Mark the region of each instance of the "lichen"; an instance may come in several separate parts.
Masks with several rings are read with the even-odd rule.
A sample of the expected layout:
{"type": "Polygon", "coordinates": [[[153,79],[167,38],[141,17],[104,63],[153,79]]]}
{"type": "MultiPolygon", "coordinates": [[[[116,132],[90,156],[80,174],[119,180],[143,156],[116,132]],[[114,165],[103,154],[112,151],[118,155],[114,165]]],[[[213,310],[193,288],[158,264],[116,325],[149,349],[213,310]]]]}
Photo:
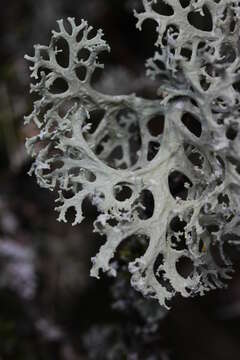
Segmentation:
{"type": "Polygon", "coordinates": [[[54,32],[49,46],[36,45],[34,57],[27,56],[35,83],[31,85],[31,91],[39,94],[39,100],[35,101],[33,111],[26,119],[26,123],[34,122],[39,129],[38,135],[26,140],[26,144],[29,154],[35,158],[30,173],[35,173],[39,185],[52,190],[57,188],[59,193],[57,209],[60,221],[67,221],[67,213],[72,207],[75,211],[74,226],[83,220],[82,201],[88,197],[97,207],[99,214],[94,224],[95,231],[106,237],[106,242],[93,260],[92,276],[98,277],[101,270],[115,276],[117,271],[112,263],[117,247],[128,237],[147,238],[148,246],[144,255],[129,263],[132,285],[144,295],[158,299],[160,304],[168,307],[170,299],[178,292],[185,297],[204,293],[209,290],[225,286],[225,280],[231,277],[232,263],[225,253],[225,245],[238,243],[239,237],[240,154],[239,137],[240,87],[239,6],[237,1],[225,0],[164,0],[143,0],[143,12],[136,13],[138,29],[147,18],[157,23],[156,53],[146,62],[147,74],[159,85],[155,100],[139,98],[134,94],[123,96],[111,96],[96,91],[92,85],[92,77],[96,69],[104,67],[97,58],[102,51],[110,51],[100,29],[95,36],[85,20],[77,26],[73,18],[68,18],[67,22],[58,21],[59,31],[54,32]],[[61,56],[64,49],[66,58],[61,56]]]}

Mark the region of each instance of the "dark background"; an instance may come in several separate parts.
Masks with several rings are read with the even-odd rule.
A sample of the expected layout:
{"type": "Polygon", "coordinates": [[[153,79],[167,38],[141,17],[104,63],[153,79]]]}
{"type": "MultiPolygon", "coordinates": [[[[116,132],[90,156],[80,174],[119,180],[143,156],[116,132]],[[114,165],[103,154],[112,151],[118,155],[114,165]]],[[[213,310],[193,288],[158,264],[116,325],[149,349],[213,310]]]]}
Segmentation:
{"type": "MultiPolygon", "coordinates": [[[[92,221],[96,210],[87,203],[85,209],[86,220],[78,227],[56,222],[57,213],[53,212],[55,195],[37,186],[35,179],[27,175],[31,162],[24,149],[24,139],[32,135],[30,127],[23,127],[23,116],[31,112],[32,99],[29,93],[29,74],[28,65],[24,59],[24,54],[32,55],[34,43],[48,44],[50,37],[50,31],[57,28],[56,19],[74,16],[77,22],[83,17],[93,26],[104,30],[105,38],[112,48],[111,54],[104,55],[105,70],[96,80],[96,86],[103,91],[116,94],[136,92],[140,96],[153,97],[154,84],[144,78],[144,62],[153,52],[153,44],[156,37],[153,31],[155,25],[150,22],[145,24],[142,33],[135,29],[136,21],[132,13],[132,8],[139,8],[140,1],[120,0],[13,0],[3,3],[0,14],[0,192],[0,360],[33,360],[130,359],[223,360],[240,359],[240,285],[239,254],[236,250],[233,255],[236,272],[227,290],[217,290],[202,298],[186,299],[177,298],[172,305],[172,311],[164,313],[154,337],[148,341],[140,344],[136,329],[144,325],[138,313],[112,309],[113,295],[110,289],[115,282],[105,277],[97,281],[88,277],[91,261],[101,243],[101,238],[92,233],[92,221]],[[110,352],[123,341],[129,353],[110,352]],[[143,348],[142,354],[132,355],[133,348],[143,348]],[[108,332],[107,338],[102,336],[103,331],[108,332]]],[[[141,300],[141,295],[133,294],[126,284],[125,298],[129,295],[129,302],[141,300]]]]}

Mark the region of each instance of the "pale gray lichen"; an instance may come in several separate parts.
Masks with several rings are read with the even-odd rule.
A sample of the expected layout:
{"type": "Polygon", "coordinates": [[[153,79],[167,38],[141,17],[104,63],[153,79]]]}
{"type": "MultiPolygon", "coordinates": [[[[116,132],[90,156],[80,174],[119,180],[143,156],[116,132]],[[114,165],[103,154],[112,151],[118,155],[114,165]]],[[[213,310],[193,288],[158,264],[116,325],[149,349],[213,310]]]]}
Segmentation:
{"type": "Polygon", "coordinates": [[[116,269],[111,262],[118,247],[125,239],[133,236],[148,238],[148,246],[144,255],[129,264],[132,285],[144,295],[158,299],[160,304],[168,306],[168,302],[177,292],[185,297],[204,293],[209,290],[225,286],[225,280],[231,278],[232,264],[224,252],[226,244],[238,242],[239,235],[240,183],[240,141],[239,122],[240,80],[239,3],[233,0],[143,0],[143,12],[136,13],[138,29],[147,18],[157,23],[156,53],[147,63],[147,74],[159,84],[158,97],[154,100],[143,99],[134,95],[122,96],[112,96],[100,93],[91,86],[92,75],[101,65],[98,60],[99,52],[110,50],[100,29],[95,36],[84,20],[78,27],[72,17],[67,22],[59,21],[59,32],[54,32],[49,46],[35,45],[35,56],[25,58],[34,64],[30,68],[35,81],[30,90],[39,94],[40,99],[35,102],[32,114],[26,117],[26,123],[33,122],[40,128],[38,135],[27,140],[27,149],[35,159],[30,173],[35,173],[39,184],[51,190],[59,188],[58,204],[59,220],[66,221],[66,213],[71,208],[75,209],[74,226],[83,220],[82,203],[87,196],[96,205],[100,214],[94,224],[95,230],[106,237],[106,241],[93,261],[91,276],[99,277],[100,270],[116,276],[116,269]],[[67,61],[60,58],[62,47],[60,40],[65,47],[67,61]],[[189,261],[185,267],[180,264],[185,260],[189,261]],[[63,84],[58,87],[59,79],[63,84]]]}

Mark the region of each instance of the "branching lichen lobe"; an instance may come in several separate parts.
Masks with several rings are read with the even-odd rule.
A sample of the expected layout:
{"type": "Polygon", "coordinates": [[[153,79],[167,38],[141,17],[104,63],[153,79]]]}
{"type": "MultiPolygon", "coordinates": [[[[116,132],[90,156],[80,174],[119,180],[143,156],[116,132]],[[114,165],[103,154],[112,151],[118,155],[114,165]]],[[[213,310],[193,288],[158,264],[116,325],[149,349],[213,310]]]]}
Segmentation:
{"type": "Polygon", "coordinates": [[[33,64],[30,69],[35,82],[30,89],[39,95],[31,115],[26,117],[26,122],[33,122],[39,127],[39,134],[26,141],[27,149],[35,159],[31,170],[36,176],[39,184],[51,190],[57,187],[59,191],[58,206],[59,220],[66,221],[69,209],[75,209],[74,226],[83,220],[82,203],[86,196],[98,207],[99,215],[94,224],[95,230],[106,236],[106,242],[93,260],[91,275],[99,278],[100,269],[116,276],[116,271],[111,262],[119,245],[131,236],[148,238],[148,246],[145,254],[129,264],[132,285],[146,296],[157,298],[160,304],[168,306],[168,302],[177,292],[185,297],[204,293],[211,289],[225,286],[225,280],[231,277],[232,265],[225,253],[225,245],[237,242],[239,234],[240,153],[239,136],[240,89],[239,6],[237,1],[191,0],[188,5],[178,0],[166,0],[163,14],[157,0],[143,0],[144,11],[136,14],[139,29],[146,19],[153,19],[157,24],[158,39],[154,56],[147,61],[147,74],[159,84],[157,100],[145,100],[134,95],[112,96],[98,92],[91,85],[92,76],[96,68],[102,67],[98,59],[99,52],[110,50],[100,29],[94,36],[91,28],[84,20],[77,26],[73,18],[68,19],[68,28],[61,19],[58,32],[54,32],[49,46],[35,45],[35,56],[26,58],[33,64]]]}

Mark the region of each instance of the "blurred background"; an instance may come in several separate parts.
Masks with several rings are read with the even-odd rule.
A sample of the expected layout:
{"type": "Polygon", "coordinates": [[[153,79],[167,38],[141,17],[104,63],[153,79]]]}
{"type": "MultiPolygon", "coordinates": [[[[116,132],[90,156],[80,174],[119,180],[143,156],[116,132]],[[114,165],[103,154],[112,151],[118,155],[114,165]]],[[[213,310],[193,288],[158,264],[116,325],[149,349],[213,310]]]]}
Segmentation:
{"type": "Polygon", "coordinates": [[[104,30],[105,38],[112,48],[111,54],[104,55],[105,71],[96,78],[96,86],[99,90],[112,94],[118,94],[135,92],[140,96],[152,98],[155,92],[154,84],[145,77],[144,63],[153,53],[153,44],[157,35],[153,32],[155,25],[151,21],[144,24],[142,33],[135,29],[136,21],[132,13],[133,8],[140,9],[140,0],[40,0],[12,0],[5,3],[0,12],[0,225],[0,360],[83,360],[87,359],[108,360],[223,360],[240,359],[240,280],[239,253],[232,254],[236,271],[228,289],[215,291],[202,298],[186,299],[177,298],[172,305],[172,310],[168,313],[154,301],[145,299],[130,288],[126,269],[130,254],[126,252],[121,255],[123,272],[114,280],[103,276],[101,280],[90,279],[91,259],[103,241],[92,232],[92,222],[96,214],[96,209],[86,202],[84,211],[86,218],[82,224],[76,227],[56,222],[57,214],[53,211],[55,195],[37,186],[35,179],[26,175],[31,164],[24,147],[25,138],[32,136],[31,127],[23,127],[23,117],[31,112],[33,99],[29,94],[29,70],[23,54],[33,55],[33,45],[37,43],[48,44],[51,30],[57,28],[56,19],[75,16],[77,22],[84,18],[93,26],[104,30]]]}

